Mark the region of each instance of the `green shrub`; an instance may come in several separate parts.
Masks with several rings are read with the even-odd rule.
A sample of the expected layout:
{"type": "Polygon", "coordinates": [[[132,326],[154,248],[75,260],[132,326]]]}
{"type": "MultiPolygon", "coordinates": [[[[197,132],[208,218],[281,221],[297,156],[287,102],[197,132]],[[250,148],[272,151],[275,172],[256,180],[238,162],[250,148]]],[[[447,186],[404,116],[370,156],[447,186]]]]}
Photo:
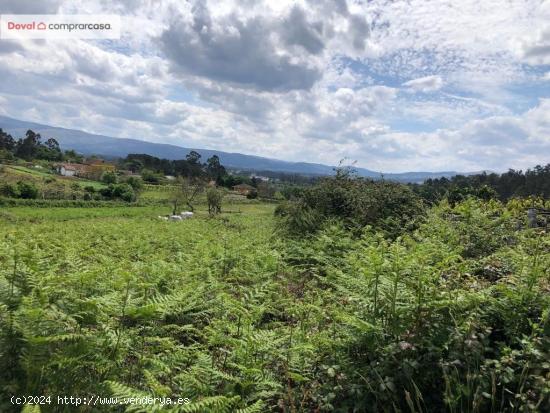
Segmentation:
{"type": "Polygon", "coordinates": [[[136,192],[141,190],[142,188],[143,190],[143,182],[139,177],[129,176],[125,181],[126,184],[130,185],[133,189],[136,192]]]}
{"type": "Polygon", "coordinates": [[[221,209],[223,196],[223,192],[214,187],[209,188],[206,194],[207,198],[208,210],[210,216],[215,215],[221,213],[221,209]]]}
{"type": "Polygon", "coordinates": [[[19,181],[17,184],[17,188],[19,193],[19,197],[23,199],[36,199],[38,195],[38,190],[34,184],[30,182],[23,181],[19,181]]]}
{"type": "Polygon", "coordinates": [[[10,183],[4,183],[0,188],[0,194],[3,196],[13,198],[19,198],[20,194],[18,186],[15,185],[10,183]]]}
{"type": "Polygon", "coordinates": [[[254,189],[255,190],[251,190],[246,194],[247,199],[254,199],[258,198],[258,191],[254,189]]]}
{"type": "Polygon", "coordinates": [[[108,199],[115,199],[119,198],[127,202],[133,202],[136,198],[135,194],[131,186],[127,184],[123,183],[124,184],[110,184],[108,187],[102,188],[99,191],[102,196],[108,199]]]}
{"type": "Polygon", "coordinates": [[[118,179],[116,174],[114,173],[116,172],[109,171],[105,171],[101,176],[101,181],[106,184],[116,184],[118,179]]]}
{"type": "Polygon", "coordinates": [[[163,178],[160,174],[154,172],[148,169],[142,169],[141,173],[141,177],[144,182],[150,183],[157,184],[161,182],[163,178]]]}
{"type": "Polygon", "coordinates": [[[335,219],[341,220],[346,227],[353,230],[360,230],[369,225],[381,230],[393,237],[414,228],[418,219],[424,212],[424,207],[421,199],[406,186],[401,184],[385,181],[375,181],[356,177],[346,173],[339,172],[335,177],[324,178],[315,186],[305,189],[299,198],[290,202],[286,207],[285,218],[281,223],[292,233],[298,234],[315,232],[325,221],[335,219]]]}

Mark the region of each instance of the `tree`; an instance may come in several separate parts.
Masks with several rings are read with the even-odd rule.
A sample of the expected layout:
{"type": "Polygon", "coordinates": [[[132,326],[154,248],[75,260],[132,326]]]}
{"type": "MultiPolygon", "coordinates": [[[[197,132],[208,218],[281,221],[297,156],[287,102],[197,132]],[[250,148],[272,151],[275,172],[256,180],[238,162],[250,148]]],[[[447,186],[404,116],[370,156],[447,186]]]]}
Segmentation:
{"type": "Polygon", "coordinates": [[[192,179],[179,177],[175,188],[171,195],[171,199],[173,207],[172,212],[173,216],[177,214],[178,208],[182,204],[186,205],[192,213],[194,210],[194,204],[199,194],[203,192],[206,186],[206,182],[199,178],[192,179]]]}
{"type": "Polygon", "coordinates": [[[39,147],[41,138],[40,134],[37,134],[31,130],[27,130],[25,139],[21,139],[17,142],[15,155],[20,158],[27,160],[31,160],[35,158],[39,147]]]}
{"type": "Polygon", "coordinates": [[[3,149],[9,152],[13,151],[16,145],[16,143],[12,136],[8,134],[5,132],[0,128],[0,149],[3,149]]]}
{"type": "Polygon", "coordinates": [[[57,161],[62,160],[63,156],[58,143],[56,139],[50,138],[43,144],[38,144],[37,152],[35,156],[39,159],[44,159],[52,161],[57,161]]]}
{"type": "Polygon", "coordinates": [[[46,142],[45,145],[49,150],[53,151],[60,152],[60,148],[59,144],[57,140],[53,138],[49,138],[46,142]]]}
{"type": "Polygon", "coordinates": [[[79,163],[83,161],[83,156],[77,153],[76,151],[72,150],[66,150],[63,155],[63,157],[66,161],[79,163]]]}
{"type": "Polygon", "coordinates": [[[195,151],[191,151],[187,156],[186,154],[186,160],[191,164],[200,164],[200,162],[201,154],[195,151]]]}
{"type": "Polygon", "coordinates": [[[207,192],[207,200],[209,215],[212,216],[221,213],[221,207],[223,195],[222,191],[221,191],[214,187],[211,187],[207,192]]]}
{"type": "Polygon", "coordinates": [[[192,151],[186,156],[186,160],[188,164],[188,178],[197,178],[203,176],[203,166],[200,162],[201,156],[198,152],[192,151]]]}
{"type": "Polygon", "coordinates": [[[144,167],[144,165],[142,161],[138,159],[132,159],[126,163],[126,166],[131,172],[136,173],[140,172],[144,167]]]}
{"type": "Polygon", "coordinates": [[[213,180],[219,185],[222,183],[224,177],[227,173],[224,166],[220,162],[218,155],[214,155],[207,160],[206,167],[206,171],[209,177],[213,180]]]}

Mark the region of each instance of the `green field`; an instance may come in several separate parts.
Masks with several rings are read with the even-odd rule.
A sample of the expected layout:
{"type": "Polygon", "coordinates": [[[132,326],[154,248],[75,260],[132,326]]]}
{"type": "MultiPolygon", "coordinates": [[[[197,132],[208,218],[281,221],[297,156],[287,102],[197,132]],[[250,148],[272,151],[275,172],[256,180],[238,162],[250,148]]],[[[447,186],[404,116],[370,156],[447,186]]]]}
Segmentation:
{"type": "Polygon", "coordinates": [[[19,174],[25,176],[48,177],[52,177],[53,173],[44,169],[30,168],[25,167],[16,165],[11,165],[7,166],[6,164],[5,168],[14,172],[14,173],[19,174]]]}
{"type": "Polygon", "coordinates": [[[40,169],[34,168],[30,168],[18,165],[0,165],[4,169],[0,174],[0,176],[4,182],[15,182],[19,180],[26,180],[37,183],[42,183],[46,177],[66,186],[76,183],[81,187],[92,186],[96,189],[104,188],[106,185],[98,181],[75,177],[64,177],[56,174],[44,168],[40,169]]]}
{"type": "MultiPolygon", "coordinates": [[[[215,412],[414,411],[545,411],[549,394],[548,329],[550,278],[550,237],[541,231],[516,228],[518,215],[495,203],[483,204],[470,201],[453,208],[435,207],[414,234],[391,241],[368,229],[358,238],[334,223],[311,237],[288,239],[279,232],[273,204],[225,205],[223,214],[211,219],[202,204],[193,218],[182,222],[166,222],[157,218],[170,212],[168,206],[100,208],[5,208],[0,211],[0,411],[20,411],[8,402],[10,394],[139,397],[187,397],[191,403],[161,411],[215,412]]],[[[155,411],[152,406],[58,406],[40,406],[41,412],[155,411]]]]}

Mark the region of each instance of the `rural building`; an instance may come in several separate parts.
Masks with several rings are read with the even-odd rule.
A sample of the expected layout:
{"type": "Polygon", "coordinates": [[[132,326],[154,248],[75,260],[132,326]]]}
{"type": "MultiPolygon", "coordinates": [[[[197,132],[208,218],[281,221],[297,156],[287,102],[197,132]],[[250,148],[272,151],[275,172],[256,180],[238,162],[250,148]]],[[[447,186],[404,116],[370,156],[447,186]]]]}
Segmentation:
{"type": "Polygon", "coordinates": [[[87,165],[70,163],[63,163],[58,165],[57,166],[57,171],[60,175],[72,177],[73,176],[81,176],[86,173],[86,171],[87,165]]]}
{"type": "Polygon", "coordinates": [[[251,192],[256,190],[257,189],[252,186],[247,184],[240,184],[233,186],[233,190],[237,192],[242,195],[247,195],[251,192]]]}
{"type": "Polygon", "coordinates": [[[94,179],[99,179],[104,172],[108,171],[115,172],[115,166],[102,160],[98,159],[95,159],[87,161],[83,164],[71,163],[62,163],[57,165],[57,171],[60,175],[65,176],[71,176],[84,177],[94,179]]]}

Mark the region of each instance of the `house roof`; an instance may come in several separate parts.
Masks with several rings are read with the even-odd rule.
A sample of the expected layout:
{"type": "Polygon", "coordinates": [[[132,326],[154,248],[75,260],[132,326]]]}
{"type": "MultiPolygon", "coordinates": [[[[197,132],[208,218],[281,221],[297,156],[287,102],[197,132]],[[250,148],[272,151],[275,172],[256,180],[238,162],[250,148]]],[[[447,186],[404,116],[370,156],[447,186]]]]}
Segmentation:
{"type": "Polygon", "coordinates": [[[256,189],[252,186],[247,184],[239,184],[232,187],[235,189],[247,189],[251,190],[256,189]]]}
{"type": "Polygon", "coordinates": [[[86,169],[87,166],[86,165],[78,164],[67,163],[63,163],[58,166],[62,167],[67,170],[77,171],[86,169]]]}

